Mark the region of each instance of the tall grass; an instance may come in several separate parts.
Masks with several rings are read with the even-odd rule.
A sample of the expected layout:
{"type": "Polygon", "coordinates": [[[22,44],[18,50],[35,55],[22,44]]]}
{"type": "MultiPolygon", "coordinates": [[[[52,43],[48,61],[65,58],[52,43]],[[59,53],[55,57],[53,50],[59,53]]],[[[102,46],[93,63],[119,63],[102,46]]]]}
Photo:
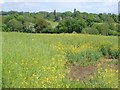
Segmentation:
{"type": "Polygon", "coordinates": [[[0,90],[2,87],[2,16],[0,16],[0,90]]]}
{"type": "MultiPolygon", "coordinates": [[[[71,81],[67,79],[66,78],[66,74],[69,73],[69,70],[66,70],[66,68],[64,66],[67,61],[63,53],[59,52],[54,49],[54,46],[59,45],[64,45],[64,47],[70,47],[71,45],[74,46],[78,45],[82,43],[90,43],[92,42],[94,44],[102,42],[110,43],[114,45],[117,45],[118,43],[118,38],[114,36],[103,36],[76,34],[32,34],[26,33],[28,34],[22,33],[17,33],[13,32],[11,33],[7,32],[3,32],[2,45],[3,45],[2,49],[3,67],[3,73],[2,71],[3,78],[2,87],[5,88],[38,88],[40,87],[47,88],[45,87],[56,88],[60,87],[58,88],[64,87],[62,88],[73,87],[84,87],[78,82],[71,81]]],[[[86,87],[88,86],[83,86],[86,87]]]]}

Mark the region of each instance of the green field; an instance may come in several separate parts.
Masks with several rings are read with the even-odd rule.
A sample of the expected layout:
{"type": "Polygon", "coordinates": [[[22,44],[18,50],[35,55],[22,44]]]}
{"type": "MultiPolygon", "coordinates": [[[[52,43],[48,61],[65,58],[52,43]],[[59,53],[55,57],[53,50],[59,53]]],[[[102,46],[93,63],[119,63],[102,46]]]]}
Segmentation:
{"type": "Polygon", "coordinates": [[[0,90],[2,88],[1,84],[2,86],[2,32],[0,32],[0,52],[1,50],[0,55],[0,90]]]}
{"type": "Polygon", "coordinates": [[[116,36],[105,36],[95,35],[73,34],[35,34],[23,33],[7,32],[3,32],[2,35],[2,58],[3,62],[2,67],[3,65],[2,78],[2,87],[5,88],[96,88],[94,87],[100,88],[98,87],[107,88],[117,88],[118,86],[118,71],[117,67],[118,51],[118,37],[116,36]],[[85,71],[81,73],[80,73],[81,67],[85,71]],[[91,68],[91,72],[89,74],[89,67],[91,68]],[[86,73],[87,74],[82,74],[82,73],[86,73]],[[77,70],[79,71],[75,71],[75,69],[77,70]],[[84,80],[83,78],[82,76],[84,76],[84,80]]]}

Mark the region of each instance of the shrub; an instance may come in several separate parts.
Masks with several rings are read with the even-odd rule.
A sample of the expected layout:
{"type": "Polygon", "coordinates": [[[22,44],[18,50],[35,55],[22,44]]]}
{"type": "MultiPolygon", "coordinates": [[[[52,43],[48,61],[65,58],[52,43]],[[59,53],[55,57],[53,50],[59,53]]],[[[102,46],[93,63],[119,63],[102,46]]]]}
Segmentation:
{"type": "Polygon", "coordinates": [[[87,28],[82,29],[82,33],[89,34],[99,34],[99,31],[97,29],[93,28],[91,28],[87,27],[87,28]]]}
{"type": "Polygon", "coordinates": [[[117,31],[109,30],[108,35],[113,35],[114,36],[118,35],[118,32],[117,31]]]}
{"type": "Polygon", "coordinates": [[[97,29],[99,32],[99,34],[104,35],[108,35],[109,29],[109,24],[105,23],[101,23],[103,24],[93,24],[92,27],[97,29]]]}
{"type": "Polygon", "coordinates": [[[108,53],[109,53],[110,58],[114,59],[118,59],[119,53],[118,48],[116,47],[111,47],[108,53]]]}
{"type": "Polygon", "coordinates": [[[103,43],[105,44],[101,44],[100,47],[103,57],[104,56],[111,59],[118,59],[119,51],[118,52],[118,47],[113,45],[109,43],[103,43]]]}
{"type": "Polygon", "coordinates": [[[85,50],[81,51],[77,52],[79,53],[67,52],[66,55],[66,59],[70,62],[74,64],[78,64],[78,65],[82,66],[95,65],[96,61],[100,59],[101,57],[101,52],[99,52],[99,51],[87,48],[85,50]]]}

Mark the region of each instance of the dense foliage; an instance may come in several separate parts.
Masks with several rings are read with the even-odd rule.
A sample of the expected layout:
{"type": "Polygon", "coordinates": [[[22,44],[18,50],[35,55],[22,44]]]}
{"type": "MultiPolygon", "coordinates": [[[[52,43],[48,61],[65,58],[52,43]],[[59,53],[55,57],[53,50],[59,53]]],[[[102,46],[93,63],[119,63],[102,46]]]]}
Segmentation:
{"type": "Polygon", "coordinates": [[[118,23],[119,23],[118,19],[118,15],[114,14],[109,14],[111,13],[105,14],[106,13],[95,14],[83,12],[77,11],[72,12],[68,11],[62,13],[58,12],[57,13],[55,9],[54,12],[40,12],[34,13],[26,12],[8,11],[9,12],[2,11],[2,20],[3,26],[2,24],[3,30],[4,31],[6,32],[11,31],[21,32],[34,33],[74,33],[72,32],[81,33],[95,34],[108,35],[118,35],[117,28],[118,23]],[[50,23],[55,22],[59,24],[54,25],[50,23]]]}

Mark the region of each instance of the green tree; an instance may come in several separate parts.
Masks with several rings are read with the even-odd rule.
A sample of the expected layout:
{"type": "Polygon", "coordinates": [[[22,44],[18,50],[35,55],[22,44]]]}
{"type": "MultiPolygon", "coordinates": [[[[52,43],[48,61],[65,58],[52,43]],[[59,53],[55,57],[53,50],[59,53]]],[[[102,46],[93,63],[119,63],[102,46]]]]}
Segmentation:
{"type": "Polygon", "coordinates": [[[78,33],[80,33],[82,29],[86,27],[86,24],[84,20],[82,19],[77,20],[77,19],[70,18],[68,19],[62,20],[56,28],[59,29],[56,31],[61,32],[68,33],[72,33],[74,31],[78,33]]]}
{"type": "Polygon", "coordinates": [[[97,29],[101,35],[108,35],[109,29],[109,24],[105,23],[101,23],[103,24],[93,24],[92,27],[97,29]]]}
{"type": "Polygon", "coordinates": [[[115,22],[113,18],[109,16],[106,18],[106,22],[109,23],[114,23],[115,22]]]}
{"type": "Polygon", "coordinates": [[[46,19],[53,21],[54,20],[54,16],[53,13],[49,13],[46,15],[46,19]]]}
{"type": "Polygon", "coordinates": [[[110,23],[109,25],[109,29],[116,31],[117,28],[115,23],[110,23]]]}
{"type": "Polygon", "coordinates": [[[7,27],[11,30],[9,31],[17,31],[17,32],[21,30],[22,28],[22,24],[18,21],[16,19],[12,19],[7,23],[7,27]]]}
{"type": "Polygon", "coordinates": [[[37,33],[40,33],[46,30],[47,28],[48,30],[52,28],[51,27],[50,23],[49,23],[43,19],[38,20],[35,24],[35,28],[37,33]]]}
{"type": "Polygon", "coordinates": [[[63,13],[62,12],[61,16],[63,19],[68,18],[70,18],[72,16],[72,12],[68,11],[67,11],[63,13]]]}
{"type": "Polygon", "coordinates": [[[114,20],[117,24],[118,22],[118,16],[116,14],[112,14],[111,16],[114,20]]]}
{"type": "Polygon", "coordinates": [[[35,33],[35,27],[34,29],[35,24],[30,22],[25,22],[23,25],[23,29],[24,27],[23,32],[34,33],[35,33]]]}
{"type": "Polygon", "coordinates": [[[11,15],[7,16],[2,16],[2,22],[3,24],[7,24],[11,19],[15,19],[14,15],[11,15]]]}

